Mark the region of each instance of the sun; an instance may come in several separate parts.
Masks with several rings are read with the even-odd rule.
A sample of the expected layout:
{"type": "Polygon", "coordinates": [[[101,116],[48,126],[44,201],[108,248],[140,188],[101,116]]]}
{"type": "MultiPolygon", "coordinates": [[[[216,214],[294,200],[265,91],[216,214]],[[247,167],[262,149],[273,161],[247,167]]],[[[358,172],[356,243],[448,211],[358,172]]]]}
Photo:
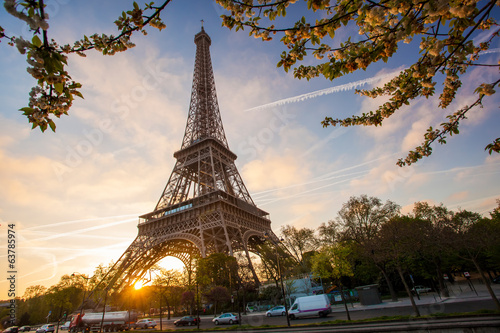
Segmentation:
{"type": "Polygon", "coordinates": [[[138,280],[134,285],[134,289],[137,290],[141,289],[143,286],[143,282],[140,280],[138,280]]]}

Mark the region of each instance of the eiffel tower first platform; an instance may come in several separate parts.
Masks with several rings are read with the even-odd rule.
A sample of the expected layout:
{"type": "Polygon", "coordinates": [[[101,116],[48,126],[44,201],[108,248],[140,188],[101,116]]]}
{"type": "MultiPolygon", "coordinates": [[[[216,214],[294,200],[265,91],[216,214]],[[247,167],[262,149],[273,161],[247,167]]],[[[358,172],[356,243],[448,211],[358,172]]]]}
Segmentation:
{"type": "Polygon", "coordinates": [[[219,110],[209,48],[211,44],[211,39],[202,27],[201,31],[195,35],[196,57],[190,105],[187,123],[181,149],[174,153],[176,163],[166,186],[154,210],[140,217],[137,237],[115,264],[108,274],[108,289],[133,284],[134,280],[145,275],[152,265],[167,256],[178,257],[188,268],[194,256],[204,257],[214,253],[224,253],[232,256],[236,252],[244,252],[257,284],[258,279],[251,262],[249,253],[261,242],[262,236],[266,233],[274,238],[268,213],[258,208],[253,201],[235,165],[236,156],[229,148],[225,135],[219,110]]]}

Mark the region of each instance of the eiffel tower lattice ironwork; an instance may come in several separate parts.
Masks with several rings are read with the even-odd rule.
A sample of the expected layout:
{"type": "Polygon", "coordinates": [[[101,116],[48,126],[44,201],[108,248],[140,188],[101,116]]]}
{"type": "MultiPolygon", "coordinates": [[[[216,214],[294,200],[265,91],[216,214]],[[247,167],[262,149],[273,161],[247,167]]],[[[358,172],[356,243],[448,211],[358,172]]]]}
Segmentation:
{"type": "Polygon", "coordinates": [[[203,28],[195,37],[196,56],[191,99],[187,123],[181,149],[173,154],[177,160],[167,184],[154,210],[150,213],[140,216],[138,227],[138,236],[115,264],[108,274],[108,288],[132,284],[134,279],[145,275],[152,265],[167,256],[178,257],[188,268],[194,255],[204,257],[213,253],[224,253],[232,256],[236,251],[244,253],[257,283],[259,281],[251,262],[249,253],[262,241],[261,237],[266,233],[274,238],[268,213],[258,208],[253,201],[235,165],[236,155],[229,149],[222,123],[218,104],[214,77],[209,50],[211,39],[203,28]]]}

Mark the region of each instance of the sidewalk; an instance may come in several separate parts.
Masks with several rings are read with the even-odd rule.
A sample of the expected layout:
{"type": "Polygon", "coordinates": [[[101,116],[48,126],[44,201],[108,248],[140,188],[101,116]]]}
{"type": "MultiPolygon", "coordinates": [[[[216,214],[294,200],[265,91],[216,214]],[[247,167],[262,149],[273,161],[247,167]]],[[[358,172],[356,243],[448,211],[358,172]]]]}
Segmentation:
{"type": "MultiPolygon", "coordinates": [[[[484,284],[474,283],[473,288],[474,286],[475,291],[471,289],[467,283],[457,283],[451,286],[448,283],[448,289],[450,293],[450,297],[441,297],[435,292],[428,293],[420,295],[420,301],[415,295],[414,298],[416,305],[426,305],[444,303],[448,303],[492,299],[484,284]]],[[[381,304],[367,305],[361,305],[358,301],[352,304],[348,302],[349,311],[361,311],[370,309],[391,308],[396,307],[411,306],[411,302],[409,297],[399,298],[399,300],[395,302],[391,300],[383,300],[381,304]]],[[[332,312],[342,312],[346,310],[343,304],[337,304],[332,306],[332,312]]],[[[492,284],[492,288],[498,298],[500,298],[500,285],[496,284],[492,284]]]]}

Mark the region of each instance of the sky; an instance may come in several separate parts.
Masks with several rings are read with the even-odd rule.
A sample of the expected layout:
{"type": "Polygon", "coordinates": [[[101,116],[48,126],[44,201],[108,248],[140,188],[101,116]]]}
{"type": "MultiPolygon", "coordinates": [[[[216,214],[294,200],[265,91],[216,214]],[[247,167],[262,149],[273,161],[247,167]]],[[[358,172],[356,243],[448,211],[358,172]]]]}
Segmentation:
{"type": "MultiPolygon", "coordinates": [[[[366,195],[396,202],[406,214],[415,202],[442,203],[451,210],[465,209],[488,215],[500,197],[500,155],[489,155],[483,148],[497,137],[500,120],[498,95],[485,99],[483,107],[472,111],[460,127],[460,135],[449,138],[446,145],[433,145],[433,155],[405,169],[396,166],[396,161],[420,143],[427,128],[439,125],[449,112],[475,100],[471,93],[480,83],[496,81],[497,69],[476,68],[466,75],[456,99],[447,110],[439,110],[437,98],[418,99],[378,127],[322,128],[321,121],[327,116],[344,117],[373,110],[385,100],[357,96],[353,90],[382,84],[418,59],[418,44],[402,45],[399,53],[387,63],[377,63],[367,69],[332,81],[319,78],[308,81],[295,79],[276,66],[284,49],[277,38],[269,43],[248,36],[248,31],[232,31],[221,26],[223,10],[212,1],[200,0],[173,1],[161,16],[168,27],[160,32],[149,27],[147,36],[137,35],[132,38],[136,48],[110,57],[91,50],[85,59],[72,54],[68,59],[70,75],[82,85],[83,100],[77,99],[68,115],[56,120],[57,132],[34,130],[18,110],[27,105],[28,95],[35,80],[27,73],[25,58],[2,40],[0,47],[0,267],[0,299],[7,299],[9,291],[7,245],[8,229],[11,224],[16,236],[16,296],[22,296],[26,287],[38,284],[48,287],[57,283],[63,274],[91,274],[98,265],[116,261],[136,237],[138,216],[152,211],[161,195],[175,163],[174,152],[180,149],[189,107],[195,56],[194,35],[201,30],[201,19],[212,41],[210,49],[221,115],[230,148],[238,157],[236,165],[255,203],[270,214],[272,228],[277,235],[283,225],[313,228],[336,217],[342,205],[352,196],[366,195]]],[[[132,8],[131,1],[84,1],[52,0],[48,2],[49,36],[64,44],[94,33],[116,34],[114,22],[123,10],[132,8]]],[[[18,20],[7,14],[2,6],[0,10],[0,21],[7,34],[31,38],[28,29],[18,20]]],[[[483,58],[490,63],[499,62],[499,42],[483,58]]],[[[166,268],[181,268],[179,261],[166,259],[161,262],[166,268]]],[[[287,22],[302,15],[301,10],[290,10],[287,22]]],[[[476,40],[487,38],[487,34],[480,34],[476,40]]]]}

